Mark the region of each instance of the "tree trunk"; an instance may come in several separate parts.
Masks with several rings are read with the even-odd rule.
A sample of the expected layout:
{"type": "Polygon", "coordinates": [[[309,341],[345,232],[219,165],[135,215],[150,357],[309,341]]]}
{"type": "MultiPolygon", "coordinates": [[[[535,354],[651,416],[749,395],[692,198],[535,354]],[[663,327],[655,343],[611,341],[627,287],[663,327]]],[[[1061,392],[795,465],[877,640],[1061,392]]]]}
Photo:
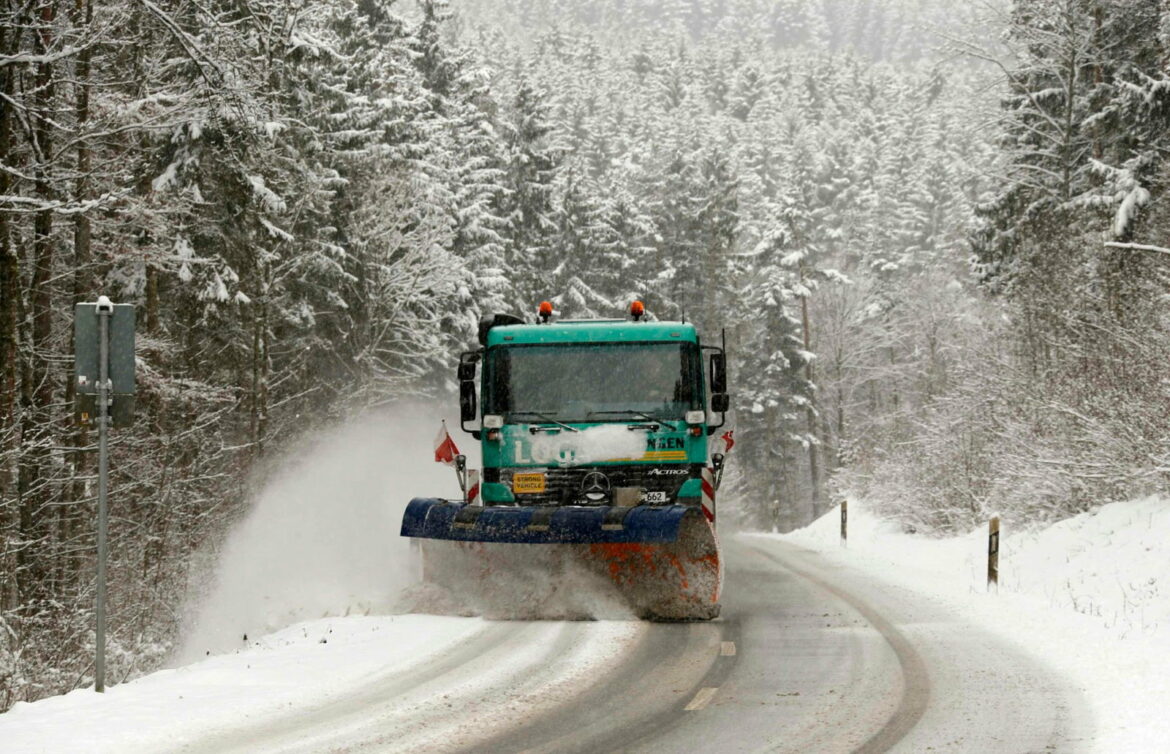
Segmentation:
{"type": "MultiPolygon", "coordinates": [[[[71,583],[78,578],[82,568],[81,553],[74,540],[82,530],[86,509],[83,503],[87,497],[85,481],[90,467],[89,432],[85,427],[73,428],[72,478],[68,504],[61,507],[59,535],[61,542],[68,546],[74,555],[59,558],[65,581],[71,583]]],[[[75,200],[80,203],[89,199],[90,187],[91,153],[84,133],[89,121],[89,97],[92,47],[85,46],[79,54],[76,66],[75,101],[76,127],[80,136],[77,148],[77,175],[74,188],[75,200]]],[[[78,212],[73,216],[73,303],[78,303],[94,297],[91,243],[92,237],[91,221],[86,213],[78,212]]],[[[93,11],[91,0],[75,0],[73,11],[73,26],[87,31],[91,28],[93,11]]],[[[76,374],[70,370],[65,386],[66,406],[71,407],[76,399],[76,374]]],[[[72,425],[72,414],[67,412],[63,431],[68,432],[72,425]]]]}
{"type": "Polygon", "coordinates": [[[839,445],[834,436],[832,424],[829,417],[829,413],[827,411],[819,416],[820,435],[823,446],[821,455],[823,464],[823,473],[826,477],[830,476],[838,464],[838,453],[839,445]]]}
{"type": "Polygon", "coordinates": [[[767,446],[762,450],[764,461],[762,472],[769,477],[767,485],[762,488],[767,490],[768,497],[764,511],[766,516],[765,525],[774,532],[780,531],[781,520],[783,511],[783,501],[780,492],[780,481],[786,473],[783,463],[783,454],[780,462],[774,465],[769,462],[768,455],[771,447],[783,447],[783,440],[777,436],[776,425],[776,408],[767,408],[765,413],[767,446]]]}
{"type": "MultiPolygon", "coordinates": [[[[815,401],[812,360],[808,359],[805,366],[806,380],[809,386],[808,403],[806,414],[809,436],[809,446],[808,450],[811,490],[810,495],[811,522],[818,515],[820,502],[820,488],[821,484],[818,454],[819,450],[816,440],[818,436],[817,416],[815,401]]],[[[808,309],[808,297],[804,295],[801,299],[802,327],[804,351],[811,353],[810,319],[808,309]]],[[[801,267],[801,277],[803,283],[803,267],[801,267]]]]}
{"type": "MultiPolygon", "coordinates": [[[[16,533],[16,471],[14,464],[18,451],[17,412],[17,327],[20,290],[18,258],[13,245],[8,213],[0,211],[0,612],[7,612],[16,606],[18,598],[16,590],[16,559],[9,554],[10,540],[16,533]]],[[[15,65],[0,67],[0,92],[3,100],[0,104],[0,163],[11,166],[11,105],[14,95],[15,65]]],[[[0,26],[0,52],[9,55],[15,54],[18,37],[16,30],[0,26]]],[[[11,173],[0,170],[0,195],[9,195],[11,188],[11,173]]]]}
{"type": "Polygon", "coordinates": [[[257,294],[252,303],[253,311],[253,321],[251,371],[251,391],[250,432],[254,455],[258,457],[263,454],[268,415],[268,382],[269,372],[268,355],[269,341],[267,268],[262,262],[256,276],[258,281],[257,294]]]}
{"type": "MultiPolygon", "coordinates": [[[[28,363],[29,384],[23,395],[28,404],[23,419],[20,520],[25,566],[29,569],[23,583],[26,601],[46,592],[49,583],[45,549],[49,534],[45,528],[50,525],[51,480],[47,478],[49,449],[53,444],[52,407],[54,381],[51,374],[53,296],[52,283],[54,261],[53,226],[53,210],[47,207],[54,200],[49,161],[52,155],[54,84],[52,63],[47,61],[37,64],[36,89],[32,114],[34,121],[34,194],[46,206],[34,215],[33,264],[29,295],[31,323],[28,363]]],[[[34,35],[34,53],[45,56],[51,48],[51,31],[56,15],[56,3],[50,2],[41,7],[39,18],[41,26],[34,35]]]]}
{"type": "Polygon", "coordinates": [[[159,297],[158,274],[154,267],[147,262],[145,272],[145,304],[143,322],[144,331],[153,335],[159,332],[159,297]]]}

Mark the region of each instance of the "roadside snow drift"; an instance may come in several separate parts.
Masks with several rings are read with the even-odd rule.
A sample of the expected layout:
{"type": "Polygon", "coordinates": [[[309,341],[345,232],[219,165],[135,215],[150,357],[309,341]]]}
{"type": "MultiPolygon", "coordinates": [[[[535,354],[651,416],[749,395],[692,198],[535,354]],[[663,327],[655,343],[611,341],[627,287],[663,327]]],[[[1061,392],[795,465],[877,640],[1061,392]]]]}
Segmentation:
{"type": "MultiPolygon", "coordinates": [[[[1153,497],[1110,505],[1031,531],[1015,531],[1007,521],[1001,530],[999,592],[1026,594],[1054,607],[1070,609],[1099,619],[1102,626],[1120,637],[1132,634],[1158,634],[1170,640],[1170,500],[1153,497]]],[[[898,524],[873,517],[860,503],[850,503],[848,550],[887,558],[899,565],[943,575],[954,590],[985,592],[987,531],[984,526],[958,538],[937,539],[904,533],[898,524]]],[[[814,547],[839,549],[839,508],[803,529],[781,537],[787,541],[814,547]]]]}

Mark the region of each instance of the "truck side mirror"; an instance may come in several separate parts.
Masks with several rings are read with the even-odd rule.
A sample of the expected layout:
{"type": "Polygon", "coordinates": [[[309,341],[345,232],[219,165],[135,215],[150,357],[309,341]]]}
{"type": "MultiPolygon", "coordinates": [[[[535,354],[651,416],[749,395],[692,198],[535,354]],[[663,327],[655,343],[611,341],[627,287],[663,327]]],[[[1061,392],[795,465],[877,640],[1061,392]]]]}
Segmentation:
{"type": "MultiPolygon", "coordinates": [[[[460,400],[461,422],[474,421],[477,417],[477,402],[475,384],[474,380],[460,380],[460,400]]],[[[473,370],[475,365],[471,365],[473,370]]],[[[460,366],[461,372],[463,365],[460,366]]]]}
{"type": "Polygon", "coordinates": [[[710,373],[711,393],[714,394],[727,393],[727,381],[726,358],[724,354],[720,352],[718,353],[713,353],[710,358],[710,373]]]}
{"type": "Polygon", "coordinates": [[[730,407],[730,399],[728,394],[724,392],[712,394],[711,401],[712,411],[719,413],[724,413],[728,411],[730,407]]]}
{"type": "Polygon", "coordinates": [[[461,361],[458,366],[458,378],[460,382],[472,381],[475,377],[476,371],[476,366],[474,361],[461,361]]]}

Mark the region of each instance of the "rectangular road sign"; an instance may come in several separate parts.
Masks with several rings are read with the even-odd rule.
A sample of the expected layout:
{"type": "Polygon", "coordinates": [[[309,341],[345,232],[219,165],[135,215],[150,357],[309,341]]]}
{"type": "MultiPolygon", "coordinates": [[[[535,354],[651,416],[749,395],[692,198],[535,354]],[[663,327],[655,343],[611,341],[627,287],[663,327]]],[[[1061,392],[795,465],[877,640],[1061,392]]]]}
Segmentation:
{"type": "MultiPolygon", "coordinates": [[[[113,304],[110,319],[109,342],[109,375],[112,386],[112,393],[116,395],[132,395],[136,392],[135,375],[135,307],[130,304],[113,304]]],[[[99,327],[96,303],[78,303],[75,308],[75,339],[77,390],[78,394],[96,394],[99,369],[99,327]]]]}
{"type": "MultiPolygon", "coordinates": [[[[135,401],[136,384],[135,377],[135,307],[130,304],[112,304],[109,325],[109,359],[108,374],[111,385],[109,413],[114,427],[126,427],[132,423],[135,401]]],[[[79,303],[75,308],[76,399],[74,408],[76,422],[81,425],[93,425],[97,416],[97,399],[100,364],[100,343],[99,320],[96,303],[79,303]]]]}

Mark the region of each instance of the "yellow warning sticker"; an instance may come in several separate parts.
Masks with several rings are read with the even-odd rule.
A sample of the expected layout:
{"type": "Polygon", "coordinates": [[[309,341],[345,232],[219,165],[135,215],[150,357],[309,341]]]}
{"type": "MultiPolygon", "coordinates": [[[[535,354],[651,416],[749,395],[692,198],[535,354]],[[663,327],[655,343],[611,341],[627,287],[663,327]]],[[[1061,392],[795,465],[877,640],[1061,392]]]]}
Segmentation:
{"type": "Polygon", "coordinates": [[[529,493],[529,494],[545,492],[546,488],[545,474],[541,473],[518,473],[513,476],[513,492],[517,494],[529,493]]]}

